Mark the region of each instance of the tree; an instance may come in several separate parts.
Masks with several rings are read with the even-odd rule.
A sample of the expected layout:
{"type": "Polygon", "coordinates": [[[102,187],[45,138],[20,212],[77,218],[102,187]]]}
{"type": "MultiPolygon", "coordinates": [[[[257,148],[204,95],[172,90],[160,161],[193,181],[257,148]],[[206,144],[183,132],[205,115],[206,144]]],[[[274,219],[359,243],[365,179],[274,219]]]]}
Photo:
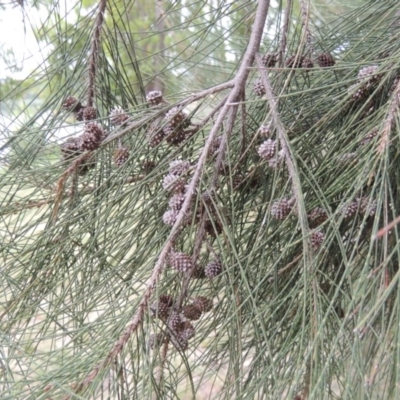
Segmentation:
{"type": "Polygon", "coordinates": [[[61,9],[51,8],[38,38],[52,44],[46,63],[24,82],[7,81],[2,99],[9,117],[1,147],[2,157],[0,225],[3,239],[1,277],[3,292],[0,303],[2,399],[79,399],[218,398],[307,399],[398,398],[399,272],[398,225],[389,223],[398,217],[398,123],[400,97],[397,5],[393,2],[362,2],[333,21],[323,22],[320,9],[305,2],[281,1],[276,8],[266,0],[136,3],[102,0],[85,5],[71,22],[61,9]],[[31,94],[33,111],[19,108],[27,98],[31,94]]]}

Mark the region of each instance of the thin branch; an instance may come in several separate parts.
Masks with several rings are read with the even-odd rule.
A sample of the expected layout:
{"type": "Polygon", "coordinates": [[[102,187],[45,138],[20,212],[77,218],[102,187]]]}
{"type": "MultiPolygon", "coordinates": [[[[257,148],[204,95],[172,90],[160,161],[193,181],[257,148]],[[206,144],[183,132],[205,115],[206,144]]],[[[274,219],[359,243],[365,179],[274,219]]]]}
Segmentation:
{"type": "MultiPolygon", "coordinates": [[[[160,364],[158,367],[157,376],[156,374],[155,380],[157,385],[161,385],[160,384],[163,378],[163,374],[166,360],[168,351],[169,341],[170,341],[168,336],[167,336],[163,345],[162,348],[160,356],[160,364]]],[[[157,399],[157,393],[155,393],[154,399],[157,399]]]]}
{"type": "MultiPolygon", "coordinates": [[[[176,106],[181,107],[187,106],[187,105],[206,97],[230,88],[234,87],[234,81],[230,80],[222,84],[214,86],[210,88],[189,96],[176,104],[172,105],[171,104],[171,108],[176,106]]],[[[109,143],[120,138],[126,134],[137,128],[139,128],[145,124],[150,122],[156,118],[164,115],[165,109],[150,118],[147,117],[137,121],[134,121],[123,129],[119,129],[116,133],[110,135],[101,143],[104,145],[109,143]]]]}
{"type": "Polygon", "coordinates": [[[294,0],[288,0],[285,12],[284,25],[283,25],[281,41],[280,40],[279,58],[279,62],[278,64],[280,68],[283,66],[283,61],[284,55],[286,51],[287,41],[288,32],[289,28],[289,24],[290,16],[292,8],[292,1],[294,0]]]}
{"type": "Polygon", "coordinates": [[[52,214],[52,221],[54,222],[57,218],[58,213],[61,203],[63,197],[64,189],[65,184],[69,176],[75,173],[83,163],[85,163],[92,156],[93,152],[85,152],[74,161],[62,175],[57,184],[56,193],[54,200],[54,206],[52,214]]]}
{"type": "Polygon", "coordinates": [[[107,0],[100,0],[98,12],[96,18],[95,25],[95,29],[92,42],[91,51],[89,62],[89,75],[88,98],[88,106],[93,106],[93,102],[95,95],[95,87],[96,67],[99,49],[100,43],[100,36],[104,19],[104,15],[106,7],[107,0]]]}
{"type": "Polygon", "coordinates": [[[312,43],[312,36],[311,32],[309,28],[309,0],[300,0],[301,15],[302,21],[304,27],[306,39],[306,43],[310,48],[311,52],[313,50],[311,49],[312,43]],[[306,4],[306,1],[308,1],[308,4],[306,4]]]}
{"type": "Polygon", "coordinates": [[[384,227],[379,230],[376,234],[374,238],[375,239],[379,239],[392,229],[399,223],[400,223],[400,216],[398,216],[391,222],[384,227]]]}
{"type": "Polygon", "coordinates": [[[241,133],[242,137],[241,146],[241,159],[246,153],[246,143],[247,131],[246,110],[245,97],[245,93],[243,93],[243,95],[241,107],[241,133]]]}
{"type": "Polygon", "coordinates": [[[395,119],[396,113],[398,109],[400,101],[400,80],[395,87],[391,97],[390,107],[389,108],[388,114],[384,122],[384,125],[381,136],[378,149],[378,154],[382,155],[389,144],[391,131],[395,123],[395,119]]]}
{"type": "MultiPolygon", "coordinates": [[[[13,203],[13,209],[12,207],[1,209],[0,216],[4,216],[14,214],[34,208],[39,208],[45,205],[49,205],[59,198],[56,196],[46,199],[28,200],[26,203],[18,202],[13,203]]],[[[140,175],[132,176],[120,181],[117,185],[123,185],[135,183],[145,179],[146,175],[140,175]]],[[[79,191],[76,195],[82,196],[86,196],[91,194],[95,191],[100,189],[108,184],[107,180],[102,185],[95,187],[89,187],[85,189],[79,191]]],[[[71,190],[66,193],[70,198],[72,195],[71,190]]]]}
{"type": "MultiPolygon", "coordinates": [[[[180,232],[182,224],[188,211],[194,194],[199,183],[208,154],[215,137],[231,108],[228,104],[238,100],[241,94],[244,90],[249,73],[249,68],[253,63],[255,55],[259,50],[269,6],[269,0],[259,0],[252,32],[247,49],[239,69],[233,81],[234,85],[215,123],[210,132],[197,163],[194,173],[189,185],[185,199],[176,221],[154,267],[152,274],[147,283],[146,289],[135,313],[127,328],[114,345],[103,361],[98,364],[83,380],[75,389],[75,393],[81,392],[93,382],[102,370],[108,367],[114,359],[122,350],[132,335],[138,328],[142,321],[150,299],[163,268],[167,257],[173,244],[180,232]]],[[[66,395],[63,400],[72,399],[73,395],[66,395]]]]}
{"type": "MultiPolygon", "coordinates": [[[[298,214],[303,236],[303,244],[305,249],[309,249],[309,245],[307,240],[308,234],[308,221],[307,221],[304,204],[302,198],[303,198],[300,179],[296,170],[295,161],[289,146],[289,139],[287,135],[283,124],[279,115],[278,106],[278,102],[273,95],[271,84],[261,60],[260,54],[256,53],[256,62],[260,72],[262,82],[266,91],[267,99],[278,135],[279,141],[283,151],[288,169],[289,175],[292,182],[293,195],[295,196],[298,209],[298,214]]],[[[312,252],[308,251],[306,252],[309,254],[312,252]]]]}

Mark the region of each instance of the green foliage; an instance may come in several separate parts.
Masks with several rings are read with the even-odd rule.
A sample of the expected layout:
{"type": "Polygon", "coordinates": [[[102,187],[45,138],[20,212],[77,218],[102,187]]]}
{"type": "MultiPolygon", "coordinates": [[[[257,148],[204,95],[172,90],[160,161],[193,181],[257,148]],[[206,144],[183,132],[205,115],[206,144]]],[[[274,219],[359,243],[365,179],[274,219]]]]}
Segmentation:
{"type": "MultiPolygon", "coordinates": [[[[162,222],[170,197],[162,185],[172,160],[190,160],[192,168],[185,177],[189,182],[219,113],[212,115],[231,87],[193,100],[190,95],[236,76],[254,24],[257,1],[116,2],[109,0],[101,35],[101,48],[96,57],[95,102],[101,124],[108,136],[93,153],[96,165],[84,174],[79,156],[65,160],[59,150],[68,138],[83,134],[86,125],[60,106],[69,94],[85,102],[97,3],[85,1],[72,22],[54,8],[38,33],[38,40],[51,44],[46,65],[23,82],[6,81],[3,99],[10,120],[2,136],[0,187],[1,276],[0,315],[0,392],[3,399],[86,399],[213,398],[279,399],[300,396],[304,399],[399,399],[398,377],[399,307],[399,253],[398,226],[375,240],[376,233],[399,214],[399,63],[397,6],[390,2],[366,2],[325,25],[316,5],[310,15],[311,45],[306,43],[298,4],[294,5],[289,26],[286,55],[312,56],[313,69],[278,67],[265,71],[279,105],[275,110],[268,96],[256,97],[251,86],[262,74],[254,63],[231,132],[227,118],[218,134],[229,138],[223,166],[216,171],[217,155],[207,157],[195,192],[188,221],[173,244],[177,251],[196,255],[202,266],[218,256],[224,266],[222,274],[213,279],[191,279],[166,266],[153,287],[149,283],[157,261],[168,243],[171,227],[162,222]],[[153,317],[151,307],[161,294],[168,294],[188,305],[198,295],[213,299],[214,309],[193,323],[196,332],[185,351],[172,343],[153,351],[149,344],[150,333],[169,333],[165,323],[153,317]],[[165,113],[182,101],[192,123],[189,137],[176,147],[164,141],[156,147],[149,146],[149,129],[153,120],[166,127],[165,113]],[[276,140],[276,162],[283,150],[285,160],[272,167],[256,153],[263,141],[259,127],[269,125],[271,140],[276,140]],[[133,319],[150,289],[150,296],[137,328],[109,360],[109,355],[133,319]],[[283,197],[291,200],[292,210],[286,218],[274,220],[272,210],[283,197]],[[109,111],[120,104],[130,117],[126,125],[117,126],[109,119],[109,111]],[[154,107],[145,102],[149,88],[162,88],[166,102],[154,107]],[[129,148],[129,160],[117,169],[112,154],[122,146],[129,148]],[[328,68],[317,67],[317,56],[326,51],[333,55],[337,64],[328,68]],[[319,206],[328,216],[317,227],[310,215],[319,206]],[[372,74],[360,79],[360,69],[374,65],[372,74]],[[208,233],[202,237],[201,221],[209,221],[208,233]],[[322,244],[316,247],[316,229],[323,234],[322,244]],[[83,388],[78,385],[91,377],[83,388]]],[[[279,52],[286,3],[270,9],[261,51],[279,52]]]]}

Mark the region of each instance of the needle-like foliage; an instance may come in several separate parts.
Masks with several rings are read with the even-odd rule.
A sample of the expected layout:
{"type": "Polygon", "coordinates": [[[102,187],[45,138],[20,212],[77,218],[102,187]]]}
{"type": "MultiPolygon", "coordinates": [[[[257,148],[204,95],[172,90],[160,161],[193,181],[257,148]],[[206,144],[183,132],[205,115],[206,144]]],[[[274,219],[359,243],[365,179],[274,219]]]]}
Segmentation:
{"type": "MultiPolygon", "coordinates": [[[[399,176],[400,36],[396,2],[365,2],[325,24],[318,8],[305,1],[270,2],[266,0],[219,1],[131,1],[102,0],[84,7],[51,7],[35,31],[44,48],[44,62],[23,81],[2,81],[2,126],[0,156],[0,285],[0,394],[2,399],[356,399],[399,399],[400,294],[398,289],[400,250],[398,225],[387,226],[399,215],[399,176]]],[[[23,4],[28,24],[31,4],[23,4]]]]}

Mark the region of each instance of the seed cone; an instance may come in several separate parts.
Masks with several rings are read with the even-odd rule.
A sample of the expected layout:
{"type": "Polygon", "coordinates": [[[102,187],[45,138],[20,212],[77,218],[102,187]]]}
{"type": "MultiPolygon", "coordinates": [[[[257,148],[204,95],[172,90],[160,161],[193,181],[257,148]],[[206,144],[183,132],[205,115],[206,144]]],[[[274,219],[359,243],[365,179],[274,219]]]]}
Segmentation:
{"type": "Polygon", "coordinates": [[[371,66],[367,66],[360,69],[358,74],[358,78],[360,82],[363,82],[369,86],[373,85],[377,83],[381,80],[382,76],[381,74],[376,74],[376,73],[379,68],[376,64],[371,66]]]}
{"type": "Polygon", "coordinates": [[[277,61],[277,54],[267,53],[263,55],[262,60],[263,65],[267,68],[271,68],[274,67],[277,61]]]}
{"type": "Polygon", "coordinates": [[[146,101],[151,104],[153,105],[157,105],[161,103],[163,99],[162,94],[162,92],[158,91],[151,91],[147,94],[146,99],[146,101]]]}
{"type": "Polygon", "coordinates": [[[82,115],[84,120],[86,121],[93,120],[97,118],[97,111],[95,107],[90,107],[89,105],[88,107],[84,107],[83,110],[82,115]]]}
{"type": "Polygon", "coordinates": [[[202,313],[202,311],[196,306],[192,304],[185,306],[182,310],[185,317],[190,320],[197,320],[201,317],[202,313]]]}
{"type": "Polygon", "coordinates": [[[66,160],[66,161],[78,156],[78,155],[82,154],[82,151],[80,147],[80,142],[78,138],[70,138],[60,146],[63,159],[66,160]]]}
{"type": "Polygon", "coordinates": [[[223,269],[221,260],[216,259],[212,261],[206,266],[204,271],[206,276],[211,279],[221,274],[223,269]]]}
{"type": "Polygon", "coordinates": [[[166,135],[164,131],[164,130],[161,129],[155,133],[154,134],[151,138],[149,142],[150,146],[152,147],[156,147],[165,139],[166,135]]]}
{"type": "Polygon", "coordinates": [[[273,203],[272,207],[271,208],[271,216],[276,219],[281,220],[285,219],[289,214],[292,208],[292,207],[289,203],[289,201],[285,198],[284,198],[273,203]]]}
{"type": "Polygon", "coordinates": [[[270,137],[272,132],[271,133],[270,127],[266,125],[261,125],[259,129],[260,135],[267,138],[270,137]]]}
{"type": "Polygon", "coordinates": [[[178,349],[183,351],[188,349],[188,340],[185,340],[185,338],[178,334],[176,335],[171,335],[170,339],[172,344],[178,349]]]}
{"type": "Polygon", "coordinates": [[[327,53],[323,53],[318,56],[318,62],[319,66],[323,68],[326,67],[330,67],[335,65],[335,61],[331,54],[327,53]]]}
{"type": "Polygon", "coordinates": [[[73,96],[69,96],[63,101],[62,106],[62,108],[75,113],[79,112],[82,108],[83,107],[80,101],[74,97],[73,96]]]}
{"type": "Polygon", "coordinates": [[[117,106],[111,112],[109,117],[112,124],[113,123],[115,125],[123,125],[129,118],[129,117],[126,113],[121,107],[117,106]]]}
{"type": "Polygon", "coordinates": [[[314,67],[313,61],[309,58],[305,58],[302,60],[301,67],[301,68],[305,69],[307,69],[305,70],[310,69],[314,67]]]}
{"type": "Polygon", "coordinates": [[[362,197],[359,199],[360,205],[360,213],[371,217],[375,215],[376,213],[377,205],[377,201],[374,199],[371,200],[369,197],[362,197]]]}
{"type": "Polygon", "coordinates": [[[176,193],[170,198],[169,203],[169,208],[172,210],[178,211],[180,210],[185,199],[185,197],[183,193],[176,193]]]}
{"type": "Polygon", "coordinates": [[[160,302],[167,304],[171,308],[174,302],[174,298],[170,295],[160,295],[159,298],[159,302],[160,302]]]}
{"type": "Polygon", "coordinates": [[[164,177],[163,182],[163,188],[167,191],[175,193],[181,193],[184,191],[186,183],[185,179],[177,175],[173,174],[168,174],[164,177]]]}
{"type": "Polygon", "coordinates": [[[155,301],[150,307],[151,312],[154,317],[157,317],[164,321],[168,319],[169,316],[171,311],[171,307],[167,303],[160,301],[155,301]]]}
{"type": "Polygon", "coordinates": [[[167,143],[171,144],[172,145],[178,146],[186,140],[186,134],[185,132],[181,126],[175,127],[174,127],[170,124],[169,124],[164,127],[165,136],[167,143]]]}
{"type": "Polygon", "coordinates": [[[216,155],[218,153],[222,138],[220,137],[218,137],[214,139],[211,145],[209,150],[209,154],[207,155],[211,156],[216,155]]]}
{"type": "Polygon", "coordinates": [[[311,237],[310,239],[313,250],[318,250],[321,245],[322,244],[325,237],[325,235],[322,231],[318,230],[316,230],[311,233],[311,237]]]}
{"type": "Polygon", "coordinates": [[[302,63],[305,57],[297,55],[292,55],[286,59],[285,63],[288,68],[300,68],[302,67],[302,63]]]}
{"type": "Polygon", "coordinates": [[[175,128],[182,124],[183,126],[181,127],[184,127],[188,124],[183,124],[184,120],[187,118],[187,114],[184,112],[178,107],[173,107],[173,108],[169,110],[165,116],[165,118],[168,124],[173,128],[175,128]]]}
{"type": "Polygon", "coordinates": [[[269,139],[268,139],[262,143],[259,147],[257,151],[260,157],[266,160],[268,160],[274,157],[276,149],[276,141],[269,139]]]}
{"type": "Polygon", "coordinates": [[[117,167],[121,167],[122,165],[126,163],[129,157],[129,151],[127,148],[123,147],[118,147],[120,148],[115,149],[114,154],[114,162],[117,167]]]}
{"type": "Polygon", "coordinates": [[[328,219],[328,215],[326,211],[322,208],[321,207],[317,207],[313,209],[312,209],[308,215],[308,219],[310,227],[314,228],[320,225],[328,219]]]}
{"type": "Polygon", "coordinates": [[[208,312],[212,310],[213,306],[213,302],[212,299],[202,296],[200,296],[193,299],[193,305],[194,305],[200,309],[202,313],[208,312]]]}
{"type": "Polygon", "coordinates": [[[173,311],[170,316],[168,320],[168,326],[171,330],[175,332],[179,332],[183,330],[184,325],[184,321],[181,314],[175,311],[173,311]]]}
{"type": "Polygon", "coordinates": [[[81,135],[80,146],[82,150],[87,151],[92,151],[97,149],[100,145],[105,135],[105,133],[101,125],[95,122],[89,122],[85,128],[85,132],[81,135]]]}
{"type": "Polygon", "coordinates": [[[188,271],[193,268],[192,257],[184,253],[179,252],[171,251],[169,255],[169,265],[174,269],[180,272],[184,272],[188,271]]]}
{"type": "Polygon", "coordinates": [[[256,95],[260,97],[261,97],[266,94],[265,88],[261,80],[261,78],[254,83],[253,90],[256,95]]]}
{"type": "Polygon", "coordinates": [[[169,209],[164,213],[162,218],[164,223],[167,225],[172,226],[175,224],[179,211],[169,209]]]}
{"type": "Polygon", "coordinates": [[[190,168],[190,163],[189,161],[175,160],[171,162],[169,166],[169,173],[176,175],[182,175],[186,173],[190,168]]]}
{"type": "Polygon", "coordinates": [[[358,84],[351,85],[348,89],[348,94],[350,95],[353,100],[357,100],[366,99],[368,96],[369,91],[366,85],[361,85],[357,83],[358,84]]]}
{"type": "Polygon", "coordinates": [[[344,217],[345,219],[349,219],[355,217],[357,214],[359,209],[360,203],[359,199],[357,198],[349,204],[344,210],[344,217]]]}
{"type": "Polygon", "coordinates": [[[183,324],[182,330],[183,331],[179,332],[179,338],[184,341],[187,341],[192,338],[195,334],[195,329],[192,324],[188,321],[185,321],[183,324]]]}

